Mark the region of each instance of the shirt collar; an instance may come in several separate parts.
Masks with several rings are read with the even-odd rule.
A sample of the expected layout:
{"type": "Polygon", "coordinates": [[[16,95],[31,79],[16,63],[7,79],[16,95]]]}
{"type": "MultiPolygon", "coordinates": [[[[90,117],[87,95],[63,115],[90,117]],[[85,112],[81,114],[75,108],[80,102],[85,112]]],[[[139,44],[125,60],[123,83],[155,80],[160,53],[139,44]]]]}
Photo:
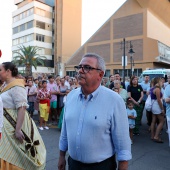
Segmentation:
{"type": "MultiPolygon", "coordinates": [[[[99,87],[93,92],[87,96],[87,98],[89,101],[93,101],[97,96],[99,92],[99,90],[101,87],[101,85],[99,85],[99,87]]],[[[82,88],[79,88],[79,94],[80,100],[83,100],[81,99],[85,97],[85,96],[82,91],[82,88]]]]}

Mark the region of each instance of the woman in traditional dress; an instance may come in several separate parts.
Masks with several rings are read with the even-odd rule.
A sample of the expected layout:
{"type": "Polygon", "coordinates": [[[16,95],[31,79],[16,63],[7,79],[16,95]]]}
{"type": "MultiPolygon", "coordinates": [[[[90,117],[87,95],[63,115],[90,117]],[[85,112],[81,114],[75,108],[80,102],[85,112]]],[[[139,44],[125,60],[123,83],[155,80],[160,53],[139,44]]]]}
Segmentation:
{"type": "Polygon", "coordinates": [[[35,124],[31,118],[30,118],[26,109],[28,107],[27,102],[27,96],[26,91],[24,87],[24,81],[21,79],[16,79],[18,72],[17,68],[13,63],[9,62],[5,62],[0,65],[0,79],[4,81],[4,87],[1,92],[1,97],[3,102],[4,112],[4,122],[2,130],[2,137],[0,145],[0,149],[1,169],[3,169],[4,164],[5,164],[12,168],[15,167],[15,169],[34,170],[45,170],[46,154],[46,150],[44,144],[35,124]]]}
{"type": "Polygon", "coordinates": [[[1,96],[0,99],[0,143],[1,141],[1,137],[2,133],[1,135],[3,124],[3,106],[1,96]]]}

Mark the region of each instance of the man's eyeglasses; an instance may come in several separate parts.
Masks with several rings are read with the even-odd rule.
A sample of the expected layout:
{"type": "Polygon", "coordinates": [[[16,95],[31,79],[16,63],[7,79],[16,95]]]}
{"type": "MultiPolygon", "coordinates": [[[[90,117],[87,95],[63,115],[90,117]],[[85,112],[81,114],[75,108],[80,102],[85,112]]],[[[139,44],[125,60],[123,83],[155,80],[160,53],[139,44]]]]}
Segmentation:
{"type": "Polygon", "coordinates": [[[87,73],[91,70],[100,70],[101,72],[101,69],[92,67],[88,65],[78,65],[80,66],[76,66],[74,67],[76,72],[78,72],[81,68],[83,72],[83,73],[87,73]]]}

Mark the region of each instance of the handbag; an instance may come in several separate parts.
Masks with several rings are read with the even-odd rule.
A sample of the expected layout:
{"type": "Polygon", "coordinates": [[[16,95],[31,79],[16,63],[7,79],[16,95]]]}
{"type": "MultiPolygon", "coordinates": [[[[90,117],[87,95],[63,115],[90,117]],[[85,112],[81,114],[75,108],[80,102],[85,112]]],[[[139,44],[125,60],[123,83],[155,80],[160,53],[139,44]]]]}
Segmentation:
{"type": "Polygon", "coordinates": [[[153,100],[153,103],[150,95],[149,94],[145,103],[145,107],[146,111],[151,111],[152,110],[152,106],[154,102],[153,100]]]}

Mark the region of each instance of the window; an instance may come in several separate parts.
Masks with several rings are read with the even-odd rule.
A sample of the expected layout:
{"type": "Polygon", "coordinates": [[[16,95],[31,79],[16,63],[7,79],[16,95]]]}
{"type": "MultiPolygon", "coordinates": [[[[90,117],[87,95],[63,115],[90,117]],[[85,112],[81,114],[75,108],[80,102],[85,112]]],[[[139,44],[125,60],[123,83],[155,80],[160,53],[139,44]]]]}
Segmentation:
{"type": "Polygon", "coordinates": [[[20,21],[22,18],[22,12],[20,15],[20,21]]]}
{"type": "Polygon", "coordinates": [[[43,16],[45,16],[45,11],[41,9],[37,8],[36,9],[36,14],[43,16]]]}
{"type": "Polygon", "coordinates": [[[18,27],[14,27],[16,28],[13,28],[13,34],[15,34],[19,32],[18,29],[18,27]]]}
{"type": "Polygon", "coordinates": [[[28,10],[23,12],[18,15],[14,17],[13,18],[13,22],[15,22],[19,20],[23,19],[31,15],[32,13],[33,15],[33,8],[32,8],[28,10]]]}
{"type": "Polygon", "coordinates": [[[29,29],[33,27],[33,21],[29,21],[31,22],[27,22],[27,29],[29,29]]]}
{"type": "Polygon", "coordinates": [[[14,39],[13,42],[14,47],[16,45],[18,45],[18,39],[14,39]]]}
{"type": "Polygon", "coordinates": [[[44,42],[45,36],[40,34],[36,34],[36,40],[39,41],[44,42]]]}
{"type": "Polygon", "coordinates": [[[44,22],[36,21],[36,27],[43,29],[45,29],[45,23],[44,22]]]}
{"type": "Polygon", "coordinates": [[[23,19],[26,18],[26,12],[23,12],[22,15],[23,19]]]}
{"type": "Polygon", "coordinates": [[[75,71],[66,71],[66,75],[70,75],[68,76],[73,77],[77,74],[76,73],[75,71]]]}
{"type": "Polygon", "coordinates": [[[33,39],[33,34],[28,35],[26,36],[27,42],[30,41],[34,40],[33,39]]]}
{"type": "Polygon", "coordinates": [[[23,25],[20,25],[20,32],[25,30],[25,24],[21,24],[23,25]]]}
{"type": "Polygon", "coordinates": [[[25,37],[20,37],[20,43],[24,43],[25,41],[25,37]]]}
{"type": "Polygon", "coordinates": [[[38,37],[38,41],[41,41],[42,38],[40,34],[38,37]]]}
{"type": "Polygon", "coordinates": [[[42,42],[44,42],[44,35],[42,35],[42,42]]]}
{"type": "MultiPolygon", "coordinates": [[[[138,69],[134,69],[133,74],[134,75],[138,77],[140,77],[141,73],[142,73],[142,69],[140,68],[138,69]]],[[[123,77],[123,69],[115,69],[114,71],[114,75],[117,71],[120,75],[120,77],[123,77]]],[[[125,69],[125,77],[130,77],[131,75],[131,69],[125,69]]]]}
{"type": "Polygon", "coordinates": [[[19,15],[18,15],[14,17],[13,18],[13,22],[17,22],[19,19],[19,15]]]}
{"type": "Polygon", "coordinates": [[[106,70],[105,73],[104,77],[109,77],[110,75],[110,70],[106,70]]]}
{"type": "Polygon", "coordinates": [[[27,11],[27,16],[31,15],[30,14],[30,11],[28,9],[27,11]]]}
{"type": "Polygon", "coordinates": [[[29,34],[31,35],[27,35],[26,38],[26,42],[32,41],[33,39],[33,34],[29,34]]]}
{"type": "Polygon", "coordinates": [[[28,11],[30,11],[30,15],[33,14],[33,8],[32,8],[28,11]]]}

